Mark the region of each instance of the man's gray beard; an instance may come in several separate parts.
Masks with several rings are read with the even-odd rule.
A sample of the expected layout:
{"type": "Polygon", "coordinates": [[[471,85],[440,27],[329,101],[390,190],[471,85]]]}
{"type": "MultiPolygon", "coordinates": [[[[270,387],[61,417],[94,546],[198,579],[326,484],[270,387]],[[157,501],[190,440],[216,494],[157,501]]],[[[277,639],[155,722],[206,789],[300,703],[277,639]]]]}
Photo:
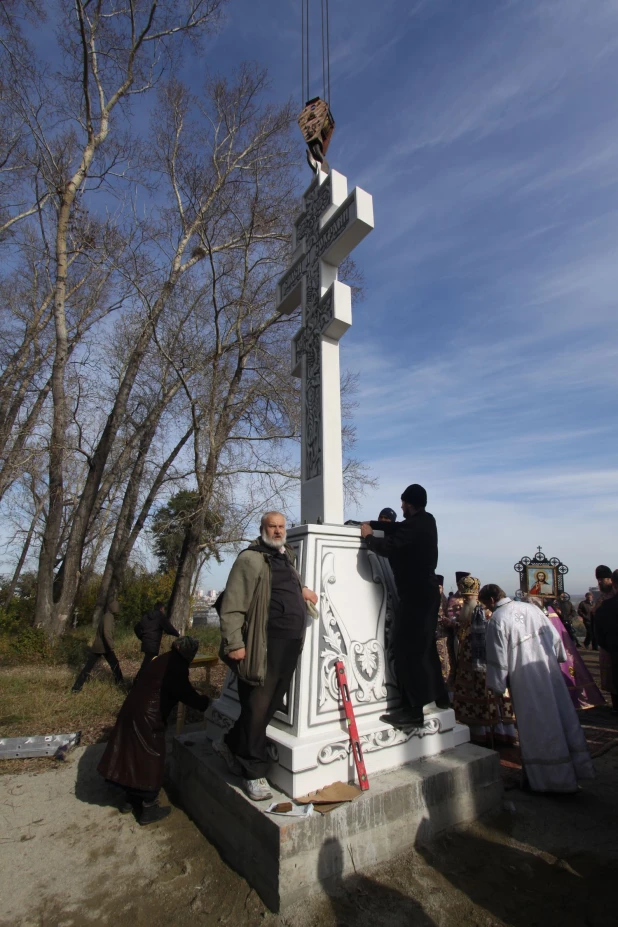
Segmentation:
{"type": "Polygon", "coordinates": [[[271,540],[263,529],[261,532],[261,539],[264,544],[269,547],[278,551],[285,546],[286,540],[286,532],[281,540],[271,540]]]}

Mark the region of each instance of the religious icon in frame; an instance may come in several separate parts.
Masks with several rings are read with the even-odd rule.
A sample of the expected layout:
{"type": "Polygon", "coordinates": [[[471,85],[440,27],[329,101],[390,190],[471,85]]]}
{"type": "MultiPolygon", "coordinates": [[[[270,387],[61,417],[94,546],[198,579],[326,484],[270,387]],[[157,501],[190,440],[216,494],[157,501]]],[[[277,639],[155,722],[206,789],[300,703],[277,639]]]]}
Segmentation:
{"type": "Polygon", "coordinates": [[[514,566],[515,571],[519,573],[520,579],[520,594],[530,594],[545,600],[559,597],[570,598],[564,590],[564,577],[568,571],[568,567],[557,558],[547,558],[539,546],[536,553],[532,558],[524,557],[514,566]]]}
{"type": "Polygon", "coordinates": [[[556,596],[555,568],[549,568],[539,569],[536,565],[532,567],[527,566],[527,583],[530,594],[540,596],[545,595],[556,596]]]}

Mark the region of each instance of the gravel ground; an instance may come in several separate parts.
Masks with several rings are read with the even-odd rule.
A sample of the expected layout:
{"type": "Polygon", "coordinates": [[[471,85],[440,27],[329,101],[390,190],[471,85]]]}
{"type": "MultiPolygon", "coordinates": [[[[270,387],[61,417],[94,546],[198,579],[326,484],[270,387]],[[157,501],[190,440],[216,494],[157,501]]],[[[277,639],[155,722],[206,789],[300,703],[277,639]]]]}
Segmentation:
{"type": "Polygon", "coordinates": [[[432,927],[472,927],[498,925],[513,927],[604,927],[615,924],[614,899],[618,870],[618,749],[613,748],[597,759],[598,778],[575,796],[558,798],[533,796],[514,789],[505,794],[505,813],[448,834],[426,846],[421,846],[370,872],[344,880],[329,897],[323,896],[279,916],[267,911],[254,891],[228,867],[179,807],[164,821],[143,829],[131,817],[118,814],[115,796],[95,772],[102,745],[78,748],[69,761],[45,772],[1,777],[0,786],[0,887],[2,927],[76,927],[113,924],[117,927],[143,927],[230,924],[246,927],[263,924],[299,927],[432,927]]]}
{"type": "MultiPolygon", "coordinates": [[[[606,706],[580,714],[595,759],[598,776],[575,796],[543,797],[520,792],[512,769],[503,769],[507,790],[502,814],[453,831],[372,871],[345,879],[332,891],[279,916],[268,911],[248,884],[222,861],[217,852],[178,806],[164,822],[141,829],[132,816],[119,815],[116,795],[95,772],[103,744],[79,747],[66,762],[0,777],[0,927],[86,927],[93,924],[120,927],[210,927],[216,925],[294,927],[541,927],[609,927],[615,925],[615,886],[618,881],[618,718],[606,706]]],[[[585,660],[596,676],[596,654],[585,654],[585,660]]],[[[213,694],[222,680],[212,678],[213,694]]]]}

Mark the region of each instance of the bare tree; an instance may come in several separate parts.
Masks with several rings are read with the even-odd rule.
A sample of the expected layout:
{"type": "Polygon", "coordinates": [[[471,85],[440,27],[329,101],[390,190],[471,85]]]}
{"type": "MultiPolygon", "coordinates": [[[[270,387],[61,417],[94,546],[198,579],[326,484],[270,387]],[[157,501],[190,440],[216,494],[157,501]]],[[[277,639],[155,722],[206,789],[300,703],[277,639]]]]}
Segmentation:
{"type": "Polygon", "coordinates": [[[53,412],[49,454],[49,507],[40,554],[36,614],[37,622],[52,634],[62,631],[68,617],[67,597],[72,604],[76,587],[66,592],[63,584],[60,609],[54,609],[53,596],[54,568],[60,537],[64,500],[64,467],[67,424],[66,370],[69,357],[69,336],[66,308],[70,254],[68,244],[72,216],[90,178],[102,183],[119,163],[128,161],[132,152],[120,143],[119,122],[113,123],[115,112],[132,96],[145,94],[154,86],[170,56],[177,54],[183,39],[214,26],[223,0],[129,0],[122,8],[110,0],[75,0],[61,3],[62,20],[57,33],[64,52],[64,70],[55,92],[62,93],[68,127],[51,135],[41,123],[39,101],[29,93],[22,98],[22,117],[31,137],[35,139],[42,177],[53,206],[53,314],[55,341],[51,380],[53,412]]]}
{"type": "Polygon", "coordinates": [[[21,26],[25,18],[45,19],[45,9],[36,9],[34,0],[5,0],[0,6],[0,243],[22,222],[37,214],[50,198],[51,193],[43,186],[36,153],[36,146],[22,108],[24,96],[30,99],[38,113],[39,120],[45,119],[43,99],[40,94],[41,78],[32,49],[24,36],[21,26]]]}
{"type": "MultiPolygon", "coordinates": [[[[0,498],[6,506],[36,472],[42,507],[19,534],[28,546],[21,566],[38,546],[39,561],[36,622],[51,635],[62,633],[75,605],[81,582],[104,563],[96,614],[115,596],[155,504],[178,486],[197,489],[199,503],[188,530],[173,593],[173,615],[181,625],[202,560],[238,543],[263,505],[285,506],[298,486],[299,384],[289,376],[289,341],[299,318],[279,317],[274,310],[274,283],[288,261],[300,150],[291,133],[292,108],[268,104],[266,72],[245,64],[230,80],[212,79],[197,97],[175,80],[162,83],[163,67],[185,42],[215,28],[223,0],[58,0],[50,13],[65,57],[60,76],[35,60],[15,23],[16,10],[28,11],[27,0],[12,0],[0,10],[0,55],[4,67],[0,92],[0,214],[0,245],[9,257],[0,276],[0,498]],[[148,140],[132,131],[130,106],[152,95],[152,130],[148,140]],[[203,532],[208,512],[218,512],[226,521],[223,530],[203,532]],[[98,206],[97,191],[105,191],[105,209],[98,206]],[[10,196],[12,175],[19,195],[10,196]]],[[[345,476],[354,489],[366,478],[359,461],[349,461],[345,476]]]]}

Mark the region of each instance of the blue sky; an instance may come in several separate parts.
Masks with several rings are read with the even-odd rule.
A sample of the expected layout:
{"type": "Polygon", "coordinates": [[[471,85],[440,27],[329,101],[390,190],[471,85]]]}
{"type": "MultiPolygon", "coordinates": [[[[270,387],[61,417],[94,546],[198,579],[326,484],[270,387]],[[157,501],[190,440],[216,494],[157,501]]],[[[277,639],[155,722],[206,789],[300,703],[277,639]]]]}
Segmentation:
{"type": "MultiPolygon", "coordinates": [[[[513,564],[538,546],[570,565],[566,589],[577,594],[593,583],[596,563],[618,566],[614,531],[618,502],[616,410],[618,343],[613,334],[618,277],[618,105],[618,0],[330,0],[332,104],[337,126],[328,156],[330,164],[373,195],[376,227],[354,255],[366,278],[366,299],[354,309],[353,326],[340,343],[342,366],[360,373],[357,451],[379,479],[379,488],[367,495],[361,510],[347,510],[346,518],[374,517],[384,504],[398,509],[401,490],[411,481],[425,484],[440,533],[440,569],[450,587],[459,568],[514,590],[513,564]]],[[[221,32],[207,42],[202,55],[187,55],[180,75],[198,90],[206,73],[228,73],[244,60],[254,60],[270,69],[272,99],[301,101],[300,0],[229,0],[221,32]]],[[[321,92],[321,65],[318,54],[319,2],[312,0],[313,94],[321,92]]],[[[202,586],[224,586],[230,560],[203,577],[202,586]]],[[[57,46],[40,32],[35,41],[53,58],[57,46]]],[[[312,179],[308,168],[299,168],[299,190],[312,179]]]]}
{"type": "MultiPolygon", "coordinates": [[[[594,566],[601,561],[616,567],[615,519],[618,507],[615,422],[618,348],[612,326],[618,289],[618,106],[618,4],[612,0],[361,0],[331,0],[332,107],[337,124],[328,162],[374,196],[376,228],[354,254],[366,277],[366,299],[355,309],[353,326],[341,343],[342,365],[359,372],[358,449],[381,483],[349,517],[374,516],[383,504],[398,508],[400,492],[410,481],[425,484],[440,531],[440,569],[451,586],[456,568],[514,588],[513,564],[540,544],[549,556],[558,556],[571,567],[566,589],[578,593],[594,582],[594,566]]],[[[274,97],[300,96],[300,2],[296,0],[231,0],[224,29],[210,44],[204,60],[215,71],[250,57],[269,66],[274,97]]],[[[186,71],[196,81],[204,62],[187,61],[186,71]]],[[[315,93],[321,90],[321,67],[314,59],[315,93]]],[[[221,586],[226,570],[216,568],[211,581],[221,586]]]]}

